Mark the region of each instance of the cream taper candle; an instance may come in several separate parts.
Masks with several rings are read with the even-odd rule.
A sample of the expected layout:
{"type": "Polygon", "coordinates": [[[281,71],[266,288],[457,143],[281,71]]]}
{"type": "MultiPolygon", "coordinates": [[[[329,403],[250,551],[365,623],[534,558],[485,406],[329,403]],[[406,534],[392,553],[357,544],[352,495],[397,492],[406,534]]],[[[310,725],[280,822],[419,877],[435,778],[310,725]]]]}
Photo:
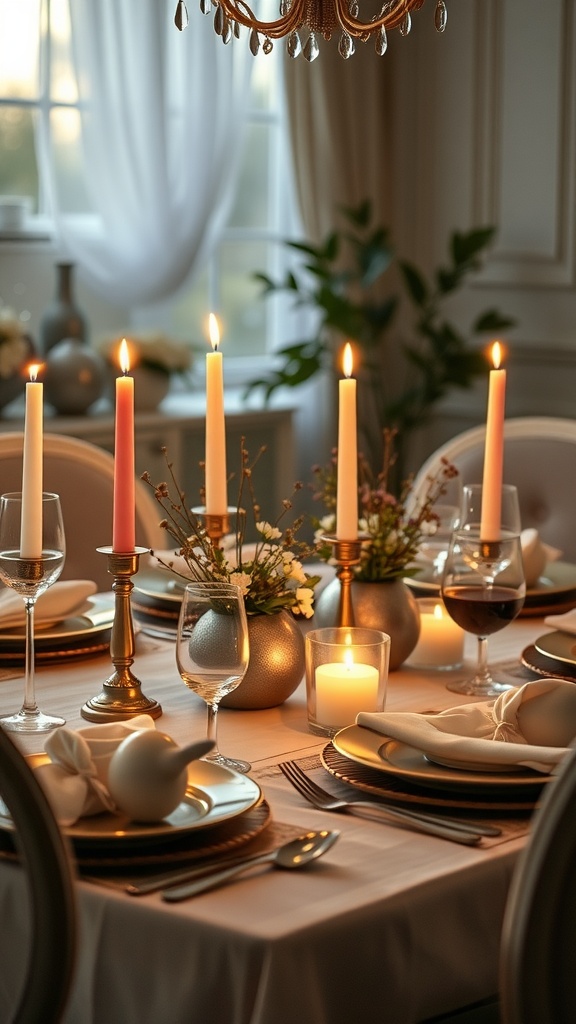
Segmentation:
{"type": "Polygon", "coordinates": [[[21,526],[20,557],[27,558],[41,558],[43,549],[42,540],[43,449],[43,384],[36,379],[41,365],[34,364],[29,367],[30,380],[26,383],[23,455],[21,526]]]}
{"type": "Polygon", "coordinates": [[[358,540],[358,474],[357,441],[356,381],[352,376],[353,362],[351,345],[347,343],[344,350],[343,366],[345,377],[339,381],[338,455],[337,468],[337,491],[336,534],[337,540],[358,540]]]}
{"type": "Polygon", "coordinates": [[[212,515],[225,515],[228,507],[227,496],[226,446],[224,409],[223,364],[222,354],[218,349],[220,342],[218,323],[216,318],[212,312],[209,316],[209,326],[210,340],[213,351],[206,354],[206,426],[205,449],[205,501],[206,513],[212,515]]]}
{"type": "Polygon", "coordinates": [[[483,475],[481,518],[481,539],[485,541],[494,541],[500,537],[503,470],[506,370],[499,368],[502,355],[500,342],[495,342],[492,347],[492,356],[494,368],[490,373],[483,475]]]}

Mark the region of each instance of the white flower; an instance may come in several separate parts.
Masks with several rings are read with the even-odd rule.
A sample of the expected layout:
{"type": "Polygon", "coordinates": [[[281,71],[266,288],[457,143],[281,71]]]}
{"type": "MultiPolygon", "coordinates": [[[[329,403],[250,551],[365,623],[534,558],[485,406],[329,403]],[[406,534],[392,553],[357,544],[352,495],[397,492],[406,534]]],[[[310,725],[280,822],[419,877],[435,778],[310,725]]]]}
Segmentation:
{"type": "Polygon", "coordinates": [[[251,580],[251,576],[244,572],[238,571],[231,574],[229,578],[229,582],[234,585],[239,587],[243,596],[245,596],[248,592],[251,580]]]}
{"type": "Polygon", "coordinates": [[[313,614],[313,603],[314,595],[313,590],[307,587],[304,587],[296,589],[297,612],[301,614],[306,618],[311,618],[313,614]]]}
{"type": "Polygon", "coordinates": [[[314,538],[314,543],[317,544],[320,542],[323,535],[332,533],[334,531],[336,518],[334,514],[328,514],[319,520],[319,528],[315,531],[314,538]]]}
{"type": "Polygon", "coordinates": [[[282,532],[277,528],[265,521],[256,522],[256,528],[266,540],[273,540],[281,538],[282,532]]]}
{"type": "Polygon", "coordinates": [[[284,561],[283,567],[285,576],[289,579],[294,580],[299,583],[304,583],[307,577],[302,565],[300,562],[293,558],[291,561],[284,561]]]}

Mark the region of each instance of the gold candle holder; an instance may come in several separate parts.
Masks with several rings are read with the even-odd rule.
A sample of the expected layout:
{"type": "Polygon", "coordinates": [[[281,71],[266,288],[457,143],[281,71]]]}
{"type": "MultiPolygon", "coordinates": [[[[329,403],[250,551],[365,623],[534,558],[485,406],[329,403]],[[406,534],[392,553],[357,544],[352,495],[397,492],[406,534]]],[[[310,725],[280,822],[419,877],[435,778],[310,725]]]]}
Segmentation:
{"type": "Polygon", "coordinates": [[[211,542],[218,546],[223,536],[229,532],[230,526],[230,516],[238,511],[234,508],[228,508],[227,513],[217,514],[208,513],[204,507],[195,507],[191,511],[204,521],[206,532],[211,542]]]}
{"type": "Polygon", "coordinates": [[[108,557],[108,571],[114,578],[112,589],[115,595],[114,618],[109,652],[116,671],[105,682],[101,693],[87,701],[81,709],[81,717],[94,722],[107,722],[123,720],[142,714],[147,714],[154,718],[159,718],[163,710],[158,702],[143,695],[140,682],[131,672],[135,651],[135,643],[130,596],[133,589],[131,578],[138,570],[139,556],[148,552],[147,548],[136,548],[133,552],[122,553],[114,552],[110,546],[96,549],[108,557]]]}
{"type": "Polygon", "coordinates": [[[345,540],[339,539],[333,534],[322,535],[322,541],[329,543],[334,547],[334,558],[338,566],[336,574],[340,582],[340,593],[337,617],[335,627],[355,626],[351,592],[351,586],[354,576],[352,566],[358,564],[360,559],[362,543],[365,538],[362,534],[355,540],[345,540]]]}

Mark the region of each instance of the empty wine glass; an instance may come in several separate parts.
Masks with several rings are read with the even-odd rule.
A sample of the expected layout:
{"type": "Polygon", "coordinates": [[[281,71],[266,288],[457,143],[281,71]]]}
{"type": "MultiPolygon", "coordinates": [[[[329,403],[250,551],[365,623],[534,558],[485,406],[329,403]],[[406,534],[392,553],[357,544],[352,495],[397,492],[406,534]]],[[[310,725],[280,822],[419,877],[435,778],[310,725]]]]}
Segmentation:
{"type": "Polygon", "coordinates": [[[434,533],[424,535],[420,544],[418,554],[418,560],[423,566],[423,572],[421,576],[422,582],[440,584],[449,547],[453,532],[460,526],[462,512],[463,492],[462,478],[459,474],[444,480],[443,491],[436,502],[431,507],[431,511],[434,515],[436,528],[434,533]]]}
{"type": "Polygon", "coordinates": [[[475,675],[471,678],[449,682],[447,687],[455,692],[484,697],[496,696],[509,688],[513,684],[495,681],[487,665],[487,637],[502,629],[518,615],[523,605],[526,591],[520,536],[520,516],[516,488],[509,485],[503,487],[499,535],[497,539],[487,540],[483,538],[481,528],[482,485],[471,485],[464,488],[463,512],[461,525],[454,533],[450,545],[442,579],[441,592],[448,613],[459,626],[478,637],[478,660],[475,675]]]}
{"type": "Polygon", "coordinates": [[[225,757],[219,752],[217,742],[217,714],[220,700],[240,684],[248,668],[249,654],[248,626],[243,596],[239,587],[224,583],[197,582],[186,585],[180,613],[177,634],[176,655],[179,672],[185,684],[206,702],[208,711],[207,737],[214,742],[214,748],[205,758],[243,773],[250,770],[250,763],[225,757]]]}
{"type": "Polygon", "coordinates": [[[42,494],[41,525],[37,557],[21,553],[22,521],[22,495],[19,491],[2,495],[0,499],[0,577],[5,584],[23,597],[25,609],[25,682],[23,706],[19,712],[0,719],[6,730],[30,733],[45,732],[65,723],[63,718],[42,713],[38,708],[35,697],[34,611],[37,598],[59,578],[65,559],[65,535],[59,496],[51,493],[42,494]]]}

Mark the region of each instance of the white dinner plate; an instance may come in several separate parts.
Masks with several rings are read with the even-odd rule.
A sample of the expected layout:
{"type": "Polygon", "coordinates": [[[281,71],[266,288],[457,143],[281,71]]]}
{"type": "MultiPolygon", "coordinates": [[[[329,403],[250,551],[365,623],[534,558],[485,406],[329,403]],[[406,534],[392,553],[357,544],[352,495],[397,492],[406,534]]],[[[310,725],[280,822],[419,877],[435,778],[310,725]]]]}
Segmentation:
{"type": "Polygon", "coordinates": [[[356,725],[344,728],[334,736],[332,742],[338,752],[356,762],[402,779],[418,786],[434,787],[453,790],[474,789],[508,792],[512,789],[536,787],[549,780],[550,776],[526,768],[512,774],[502,773],[493,769],[489,771],[464,769],[434,763],[421,751],[405,743],[390,739],[372,730],[356,725]]]}
{"type": "MultiPolygon", "coordinates": [[[[75,844],[106,847],[111,845],[124,847],[166,843],[185,837],[198,830],[206,829],[238,817],[255,806],[261,798],[261,790],[255,781],[249,777],[208,761],[200,760],[190,765],[188,771],[188,789],[183,800],[174,812],[158,823],[135,823],[120,815],[107,813],[82,818],[72,825],[62,829],[75,844]]],[[[13,832],[13,824],[7,808],[0,799],[0,830],[13,832]]],[[[27,760],[35,767],[49,760],[48,756],[43,753],[29,756],[27,760]]]]}
{"type": "Polygon", "coordinates": [[[576,636],[562,631],[553,631],[545,634],[538,638],[534,643],[537,651],[541,654],[572,666],[576,666],[576,636]]]}
{"type": "MultiPolygon", "coordinates": [[[[546,567],[545,571],[535,585],[527,590],[524,606],[521,614],[535,614],[542,607],[555,606],[572,600],[576,601],[576,565],[559,561],[549,563],[546,567]]],[[[414,577],[404,577],[404,582],[417,592],[423,596],[428,595],[432,596],[439,593],[440,587],[437,581],[431,581],[430,576],[432,571],[431,567],[423,566],[414,577]]]]}
{"type": "MultiPolygon", "coordinates": [[[[96,594],[87,599],[88,608],[82,615],[70,616],[44,628],[40,626],[35,629],[35,653],[37,661],[56,660],[106,649],[109,645],[114,616],[114,599],[108,594],[96,594]]],[[[4,631],[0,630],[0,663],[7,662],[14,663],[24,659],[25,651],[25,627],[23,626],[4,631]]]]}

